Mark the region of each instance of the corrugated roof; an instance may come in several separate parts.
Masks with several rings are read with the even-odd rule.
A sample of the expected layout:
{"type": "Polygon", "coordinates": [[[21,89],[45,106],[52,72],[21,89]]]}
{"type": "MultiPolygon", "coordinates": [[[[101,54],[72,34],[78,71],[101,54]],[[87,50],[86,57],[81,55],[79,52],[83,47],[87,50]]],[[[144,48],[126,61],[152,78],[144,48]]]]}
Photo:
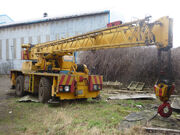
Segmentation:
{"type": "Polygon", "coordinates": [[[46,22],[61,20],[80,17],[87,16],[89,16],[101,14],[110,14],[110,11],[109,10],[105,10],[105,11],[94,12],[88,13],[79,14],[68,16],[64,16],[58,17],[60,16],[56,17],[43,17],[45,18],[31,20],[18,22],[11,22],[13,23],[4,24],[0,25],[0,28],[10,27],[22,25],[33,24],[37,23],[46,22]]]}

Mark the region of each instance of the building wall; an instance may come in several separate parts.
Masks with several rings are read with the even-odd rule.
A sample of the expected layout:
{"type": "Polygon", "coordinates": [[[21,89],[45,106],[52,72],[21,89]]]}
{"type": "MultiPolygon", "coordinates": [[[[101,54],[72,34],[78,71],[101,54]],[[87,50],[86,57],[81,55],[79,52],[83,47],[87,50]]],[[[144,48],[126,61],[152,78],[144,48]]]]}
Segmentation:
{"type": "Polygon", "coordinates": [[[4,28],[0,28],[0,62],[1,66],[5,63],[9,63],[13,66],[12,68],[16,69],[20,69],[21,67],[22,60],[21,59],[21,44],[26,43],[30,43],[35,44],[59,39],[77,35],[78,34],[82,34],[91,31],[96,30],[101,28],[105,28],[109,20],[109,15],[108,13],[106,14],[100,14],[88,16],[84,16],[75,18],[70,18],[58,21],[44,22],[33,24],[24,25],[4,28]]]}

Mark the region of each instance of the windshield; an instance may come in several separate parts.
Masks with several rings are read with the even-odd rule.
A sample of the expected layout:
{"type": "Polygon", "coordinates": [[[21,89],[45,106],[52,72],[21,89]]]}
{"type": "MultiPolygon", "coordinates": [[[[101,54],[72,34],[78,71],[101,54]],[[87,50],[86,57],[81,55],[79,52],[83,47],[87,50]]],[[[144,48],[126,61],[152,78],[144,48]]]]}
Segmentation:
{"type": "Polygon", "coordinates": [[[73,62],[73,56],[70,56],[67,55],[63,56],[63,58],[64,61],[69,61],[73,62]]]}

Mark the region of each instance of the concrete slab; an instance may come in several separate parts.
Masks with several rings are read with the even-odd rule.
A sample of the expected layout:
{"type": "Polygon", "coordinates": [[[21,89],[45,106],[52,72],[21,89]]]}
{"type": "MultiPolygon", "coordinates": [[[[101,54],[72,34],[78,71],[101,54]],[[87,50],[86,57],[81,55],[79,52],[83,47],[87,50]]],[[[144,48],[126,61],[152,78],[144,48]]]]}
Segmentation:
{"type": "Polygon", "coordinates": [[[171,107],[174,109],[180,110],[180,97],[175,97],[172,102],[171,107]]]}
{"type": "Polygon", "coordinates": [[[25,96],[17,100],[19,102],[39,102],[39,100],[35,98],[28,95],[26,96],[25,96]]]}
{"type": "Polygon", "coordinates": [[[148,99],[153,100],[151,99],[156,99],[156,98],[155,94],[132,94],[134,95],[126,94],[116,94],[118,95],[108,97],[109,100],[121,100],[125,99],[123,100],[132,99],[148,99]]]}

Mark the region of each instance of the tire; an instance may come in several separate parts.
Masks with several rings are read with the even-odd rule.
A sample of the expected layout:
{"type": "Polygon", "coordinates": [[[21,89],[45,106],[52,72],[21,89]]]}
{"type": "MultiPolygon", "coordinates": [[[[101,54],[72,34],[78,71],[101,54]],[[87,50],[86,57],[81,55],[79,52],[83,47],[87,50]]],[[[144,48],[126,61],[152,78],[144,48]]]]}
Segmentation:
{"type": "Polygon", "coordinates": [[[99,95],[96,97],[91,99],[97,100],[101,100],[101,96],[99,95]]]}
{"type": "Polygon", "coordinates": [[[39,101],[43,103],[47,103],[48,101],[51,97],[51,85],[50,80],[44,77],[43,76],[40,80],[39,87],[38,95],[39,99],[39,101]]]}
{"type": "Polygon", "coordinates": [[[15,92],[17,96],[20,96],[18,97],[24,96],[24,92],[25,94],[24,89],[24,77],[21,75],[17,77],[16,80],[16,91],[15,92]]]}

